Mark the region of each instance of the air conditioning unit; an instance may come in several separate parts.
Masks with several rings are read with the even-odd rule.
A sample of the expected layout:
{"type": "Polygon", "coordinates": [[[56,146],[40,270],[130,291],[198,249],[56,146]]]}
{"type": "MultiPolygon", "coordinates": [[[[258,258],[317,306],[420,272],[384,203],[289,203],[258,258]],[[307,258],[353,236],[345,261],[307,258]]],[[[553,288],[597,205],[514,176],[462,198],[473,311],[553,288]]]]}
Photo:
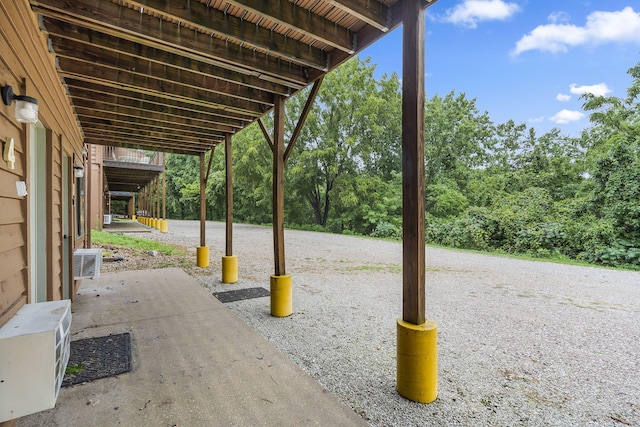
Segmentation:
{"type": "Polygon", "coordinates": [[[64,300],[24,305],[0,330],[0,423],[54,407],[64,376],[70,353],[70,337],[71,315],[70,300],[64,300]]]}
{"type": "Polygon", "coordinates": [[[100,274],[100,270],[102,261],[102,249],[76,249],[74,252],[73,261],[74,279],[79,280],[89,278],[98,278],[100,274]]]}

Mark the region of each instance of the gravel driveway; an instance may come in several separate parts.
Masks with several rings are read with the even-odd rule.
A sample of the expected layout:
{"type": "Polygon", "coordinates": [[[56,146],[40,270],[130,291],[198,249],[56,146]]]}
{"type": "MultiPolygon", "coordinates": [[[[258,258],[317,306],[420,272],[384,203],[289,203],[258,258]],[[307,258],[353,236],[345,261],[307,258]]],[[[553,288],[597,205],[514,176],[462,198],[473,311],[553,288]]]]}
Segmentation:
{"type": "MultiPolygon", "coordinates": [[[[523,426],[640,425],[640,273],[517,260],[496,256],[432,248],[427,248],[427,315],[439,325],[439,397],[433,404],[419,404],[402,399],[395,390],[395,326],[402,307],[401,244],[364,238],[299,231],[285,231],[287,273],[293,276],[293,314],[287,318],[270,317],[268,297],[228,303],[228,307],[374,426],[409,426],[474,425],[523,426]]],[[[220,259],[224,250],[224,223],[207,222],[207,237],[212,265],[199,280],[214,292],[258,286],[268,289],[273,266],[272,228],[244,225],[234,225],[234,254],[239,256],[239,283],[231,285],[220,284],[220,259]]],[[[152,233],[149,237],[194,248],[199,244],[199,223],[195,221],[169,221],[169,234],[152,233]]]]}

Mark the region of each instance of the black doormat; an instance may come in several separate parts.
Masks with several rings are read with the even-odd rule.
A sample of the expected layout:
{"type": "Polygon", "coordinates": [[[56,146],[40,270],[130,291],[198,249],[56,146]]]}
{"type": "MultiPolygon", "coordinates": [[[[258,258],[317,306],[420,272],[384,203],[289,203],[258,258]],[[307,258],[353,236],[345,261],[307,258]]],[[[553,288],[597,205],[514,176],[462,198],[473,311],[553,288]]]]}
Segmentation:
{"type": "Polygon", "coordinates": [[[264,288],[258,287],[253,288],[248,288],[215,293],[214,292],[214,296],[224,303],[227,303],[242,300],[263,297],[269,296],[270,292],[264,288]]]}
{"type": "Polygon", "coordinates": [[[88,382],[98,379],[117,375],[131,371],[131,355],[130,332],[121,334],[77,340],[70,343],[70,356],[67,371],[73,370],[75,373],[65,375],[63,380],[62,387],[88,382]]]}

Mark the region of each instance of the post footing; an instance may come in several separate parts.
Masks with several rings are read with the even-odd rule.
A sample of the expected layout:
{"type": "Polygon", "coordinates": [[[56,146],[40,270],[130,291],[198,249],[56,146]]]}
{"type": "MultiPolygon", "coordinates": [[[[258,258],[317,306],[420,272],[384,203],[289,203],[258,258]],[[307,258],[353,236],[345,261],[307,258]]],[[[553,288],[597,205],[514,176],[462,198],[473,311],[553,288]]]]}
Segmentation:
{"type": "Polygon", "coordinates": [[[236,283],[238,280],[238,261],[237,256],[234,255],[230,256],[222,256],[222,282],[226,284],[236,283]]]}
{"type": "Polygon", "coordinates": [[[416,325],[403,321],[400,317],[397,321],[397,390],[400,395],[410,400],[421,403],[431,403],[437,398],[437,324],[428,318],[424,324],[416,325]]]}
{"type": "Polygon", "coordinates": [[[292,280],[291,275],[283,275],[281,276],[271,275],[270,280],[270,291],[271,315],[277,317],[285,317],[292,314],[292,280]]]}
{"type": "Polygon", "coordinates": [[[200,267],[208,267],[209,265],[209,247],[207,246],[200,246],[202,247],[197,247],[197,253],[196,251],[197,259],[197,266],[200,267]]]}

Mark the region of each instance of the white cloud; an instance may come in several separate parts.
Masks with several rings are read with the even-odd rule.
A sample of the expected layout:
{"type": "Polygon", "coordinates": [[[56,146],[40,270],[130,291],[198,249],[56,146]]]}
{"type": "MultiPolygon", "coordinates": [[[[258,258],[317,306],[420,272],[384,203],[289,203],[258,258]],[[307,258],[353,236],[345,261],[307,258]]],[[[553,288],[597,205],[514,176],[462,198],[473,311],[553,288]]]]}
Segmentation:
{"type": "Polygon", "coordinates": [[[562,21],[557,13],[549,16],[550,24],[540,25],[520,39],[511,53],[515,56],[530,50],[537,50],[555,53],[560,52],[566,52],[569,48],[585,44],[598,45],[608,43],[620,43],[625,42],[640,43],[640,13],[636,13],[632,7],[625,7],[622,11],[608,12],[597,11],[589,14],[583,27],[565,23],[557,23],[562,21]]]}
{"type": "Polygon", "coordinates": [[[471,28],[476,28],[479,21],[499,20],[503,20],[507,19],[519,11],[520,7],[515,3],[508,3],[503,0],[466,0],[458,4],[453,8],[447,10],[444,19],[445,22],[449,22],[458,25],[462,25],[471,28]]]}
{"type": "Polygon", "coordinates": [[[542,116],[540,117],[539,117],[528,119],[528,122],[535,123],[539,123],[543,121],[544,121],[544,117],[542,116]]]}
{"type": "Polygon", "coordinates": [[[569,20],[569,16],[567,13],[563,12],[554,12],[549,15],[548,20],[550,22],[555,24],[557,23],[564,22],[568,22],[569,20]]]}
{"type": "Polygon", "coordinates": [[[575,84],[570,84],[570,92],[573,94],[582,95],[586,93],[592,94],[596,96],[605,96],[613,91],[604,83],[592,85],[586,85],[578,86],[575,84]]]}
{"type": "Polygon", "coordinates": [[[558,124],[565,124],[577,121],[581,119],[585,114],[579,111],[574,111],[563,109],[550,118],[551,121],[558,124]]]}
{"type": "Polygon", "coordinates": [[[556,96],[556,99],[561,102],[566,102],[570,100],[571,98],[571,96],[566,94],[560,93],[559,92],[556,96]]]}

